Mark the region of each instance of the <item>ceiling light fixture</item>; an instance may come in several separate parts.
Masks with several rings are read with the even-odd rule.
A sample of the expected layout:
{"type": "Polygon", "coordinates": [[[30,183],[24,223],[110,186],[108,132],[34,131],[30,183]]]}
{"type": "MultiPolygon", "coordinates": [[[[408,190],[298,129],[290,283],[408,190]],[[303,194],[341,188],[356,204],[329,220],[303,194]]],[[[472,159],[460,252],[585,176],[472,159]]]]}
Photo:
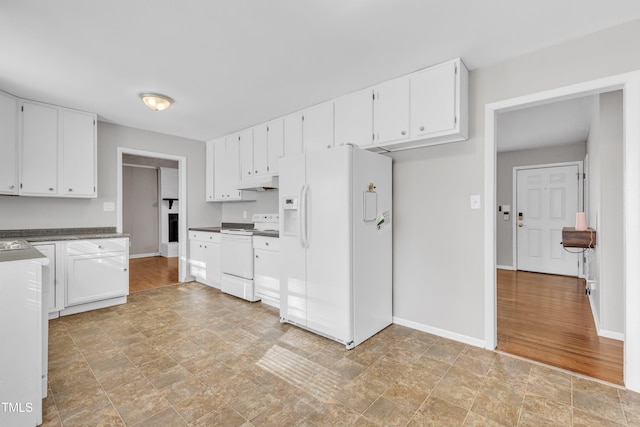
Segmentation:
{"type": "Polygon", "coordinates": [[[139,94],[140,97],[145,104],[145,105],[154,110],[159,111],[163,110],[169,107],[174,101],[170,97],[161,94],[148,92],[144,92],[139,94]]]}

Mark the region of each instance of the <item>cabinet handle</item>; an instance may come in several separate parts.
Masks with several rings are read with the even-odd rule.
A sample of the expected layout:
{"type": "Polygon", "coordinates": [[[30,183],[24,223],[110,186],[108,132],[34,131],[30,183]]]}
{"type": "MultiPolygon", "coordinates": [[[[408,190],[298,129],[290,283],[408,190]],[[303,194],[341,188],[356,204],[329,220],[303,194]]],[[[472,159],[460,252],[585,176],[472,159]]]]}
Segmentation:
{"type": "Polygon", "coordinates": [[[255,255],[256,260],[258,258],[260,257],[257,255],[255,255]]]}
{"type": "Polygon", "coordinates": [[[54,188],[50,187],[52,188],[49,188],[49,191],[54,191],[54,188]]]}
{"type": "Polygon", "coordinates": [[[265,242],[265,245],[268,246],[269,246],[269,242],[265,242]]]}
{"type": "Polygon", "coordinates": [[[125,271],[127,271],[127,268],[122,269],[125,271]]]}
{"type": "Polygon", "coordinates": [[[251,175],[251,173],[252,172],[248,171],[248,174],[251,175]]]}
{"type": "Polygon", "coordinates": [[[424,126],[420,126],[419,130],[422,131],[424,131],[424,126]]]}
{"type": "Polygon", "coordinates": [[[71,188],[70,187],[68,191],[70,192],[73,192],[73,189],[71,188]]]}
{"type": "Polygon", "coordinates": [[[255,171],[256,175],[258,172],[256,169],[255,171]]]}
{"type": "Polygon", "coordinates": [[[104,249],[104,247],[100,245],[99,244],[98,249],[102,249],[100,250],[104,249]]]}
{"type": "Polygon", "coordinates": [[[402,130],[401,133],[401,135],[406,135],[406,131],[402,130]]]}
{"type": "Polygon", "coordinates": [[[12,185],[8,188],[10,189],[14,189],[15,187],[15,185],[12,185]]]}

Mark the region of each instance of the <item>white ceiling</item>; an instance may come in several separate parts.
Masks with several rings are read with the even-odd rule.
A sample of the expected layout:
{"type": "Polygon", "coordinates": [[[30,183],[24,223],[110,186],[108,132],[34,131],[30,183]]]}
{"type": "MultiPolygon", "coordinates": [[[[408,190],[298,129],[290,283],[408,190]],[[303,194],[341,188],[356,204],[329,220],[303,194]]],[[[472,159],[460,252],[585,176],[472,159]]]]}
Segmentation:
{"type": "Polygon", "coordinates": [[[573,38],[640,18],[640,3],[636,0],[540,0],[529,2],[509,0],[224,0],[120,0],[98,1],[76,0],[1,0],[0,9],[0,88],[17,96],[98,113],[101,120],[201,140],[209,139],[459,56],[472,70],[573,38]],[[175,98],[175,105],[161,113],[147,109],[136,96],[143,91],[157,91],[175,98]]]}
{"type": "Polygon", "coordinates": [[[591,122],[595,99],[595,95],[563,101],[511,111],[499,114],[497,121],[497,151],[501,152],[546,147],[554,145],[562,145],[585,142],[587,138],[591,122]]]}

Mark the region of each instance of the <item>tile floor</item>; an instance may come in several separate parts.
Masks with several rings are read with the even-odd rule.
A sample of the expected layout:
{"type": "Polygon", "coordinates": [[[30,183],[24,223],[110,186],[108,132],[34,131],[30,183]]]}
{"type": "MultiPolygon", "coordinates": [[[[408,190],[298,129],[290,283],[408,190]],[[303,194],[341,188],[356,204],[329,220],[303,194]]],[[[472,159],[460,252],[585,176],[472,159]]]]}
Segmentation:
{"type": "Polygon", "coordinates": [[[211,426],[377,426],[640,426],[640,394],[631,392],[396,325],[391,326],[353,350],[287,324],[280,324],[277,310],[258,303],[250,304],[194,282],[133,293],[127,304],[50,321],[49,394],[44,403],[45,426],[211,426]]]}

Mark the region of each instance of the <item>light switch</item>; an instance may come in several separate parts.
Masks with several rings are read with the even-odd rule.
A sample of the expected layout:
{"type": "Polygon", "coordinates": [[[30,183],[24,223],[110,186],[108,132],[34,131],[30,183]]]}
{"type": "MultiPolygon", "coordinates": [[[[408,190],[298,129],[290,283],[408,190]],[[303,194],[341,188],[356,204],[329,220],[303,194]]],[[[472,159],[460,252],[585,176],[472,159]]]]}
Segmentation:
{"type": "Polygon", "coordinates": [[[474,195],[470,196],[470,208],[473,209],[480,209],[481,207],[481,202],[480,195],[474,195]]]}
{"type": "Polygon", "coordinates": [[[103,209],[105,212],[110,211],[114,211],[115,209],[115,203],[113,202],[104,202],[103,205],[103,209]]]}

